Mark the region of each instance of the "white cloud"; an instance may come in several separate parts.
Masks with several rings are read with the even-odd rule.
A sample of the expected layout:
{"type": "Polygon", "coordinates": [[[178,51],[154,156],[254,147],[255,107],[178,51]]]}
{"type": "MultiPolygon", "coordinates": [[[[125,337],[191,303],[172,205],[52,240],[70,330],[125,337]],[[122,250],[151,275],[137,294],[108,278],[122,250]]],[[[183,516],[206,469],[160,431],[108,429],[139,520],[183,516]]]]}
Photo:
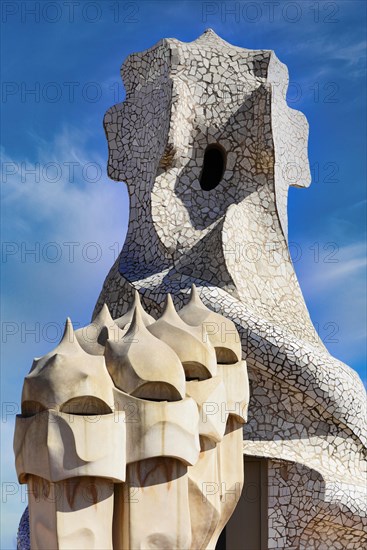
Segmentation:
{"type": "Polygon", "coordinates": [[[16,229],[33,231],[33,224],[47,223],[47,237],[71,237],[104,239],[106,232],[110,239],[122,232],[122,221],[124,185],[111,182],[106,176],[106,160],[98,154],[92,156],[88,149],[88,133],[76,128],[65,127],[61,133],[57,135],[52,143],[46,143],[40,138],[34,135],[34,141],[37,145],[37,159],[11,158],[3,151],[3,205],[7,226],[16,229]]]}
{"type": "Polygon", "coordinates": [[[37,262],[23,251],[28,248],[39,247],[41,263],[44,269],[37,271],[37,277],[55,276],[62,286],[72,273],[76,278],[72,285],[80,285],[80,290],[88,284],[89,288],[101,283],[114,261],[118,248],[123,242],[127,226],[128,212],[128,202],[125,184],[110,181],[106,174],[106,160],[99,154],[90,151],[89,140],[90,135],[87,130],[65,127],[55,138],[51,144],[34,135],[37,151],[36,158],[10,158],[3,150],[3,181],[2,185],[3,231],[3,240],[12,243],[17,252],[7,258],[6,268],[13,268],[18,275],[21,270],[26,285],[37,262]],[[48,258],[54,259],[60,256],[60,260],[53,264],[48,258]],[[90,261],[101,256],[98,262],[90,261]],[[28,170],[36,170],[36,176],[28,170]],[[74,251],[75,260],[70,262],[74,251]]]}
{"type": "Polygon", "coordinates": [[[347,284],[354,278],[360,279],[364,275],[367,264],[365,242],[358,243],[343,247],[339,249],[335,243],[324,252],[324,258],[320,258],[320,261],[314,263],[307,276],[308,280],[307,284],[309,289],[313,289],[318,293],[324,290],[333,291],[336,287],[347,284]]]}

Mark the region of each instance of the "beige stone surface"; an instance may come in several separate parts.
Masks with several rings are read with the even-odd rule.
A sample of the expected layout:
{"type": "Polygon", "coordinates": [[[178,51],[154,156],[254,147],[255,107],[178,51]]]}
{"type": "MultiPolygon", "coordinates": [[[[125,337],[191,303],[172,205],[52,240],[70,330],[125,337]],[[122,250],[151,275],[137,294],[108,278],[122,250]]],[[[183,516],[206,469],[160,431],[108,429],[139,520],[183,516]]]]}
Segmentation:
{"type": "Polygon", "coordinates": [[[105,346],[107,340],[114,342],[119,342],[123,337],[125,333],[112,318],[106,304],[104,304],[100,312],[93,320],[93,322],[86,326],[75,331],[76,337],[81,347],[88,353],[92,355],[103,355],[105,346]]]}
{"type": "Polygon", "coordinates": [[[242,360],[231,365],[227,364],[222,364],[218,365],[218,373],[222,378],[226,391],[227,399],[225,405],[225,412],[236,417],[239,422],[243,423],[247,422],[247,417],[250,398],[250,393],[246,362],[242,360]]]}
{"type": "Polygon", "coordinates": [[[14,447],[16,458],[16,468],[19,479],[26,481],[29,474],[41,477],[49,481],[56,482],[80,476],[95,476],[104,477],[121,482],[125,480],[126,458],[126,416],[124,410],[105,415],[81,416],[49,410],[31,417],[16,417],[16,437],[14,447]]]}
{"type": "Polygon", "coordinates": [[[224,364],[229,363],[235,363],[242,358],[242,353],[241,340],[235,325],[231,320],[211,310],[202,303],[194,283],[191,288],[190,298],[187,304],[180,310],[179,315],[184,321],[193,326],[202,326],[204,331],[203,336],[204,341],[209,340],[215,349],[218,363],[224,364]]]}
{"type": "Polygon", "coordinates": [[[189,491],[187,473],[187,467],[179,460],[167,456],[140,461],[129,464],[127,470],[126,494],[117,493],[117,503],[114,519],[114,549],[146,549],[155,548],[165,550],[177,550],[190,548],[192,535],[190,522],[189,491]]]}
{"type": "Polygon", "coordinates": [[[213,546],[210,542],[221,520],[221,505],[220,500],[221,496],[219,476],[218,451],[218,447],[213,440],[205,437],[201,437],[201,451],[198,462],[188,470],[189,484],[189,494],[190,510],[192,530],[192,550],[199,548],[211,549],[213,546]]]}
{"type": "Polygon", "coordinates": [[[65,324],[65,332],[59,344],[54,350],[42,357],[34,360],[30,373],[25,377],[22,395],[22,414],[31,415],[48,409],[63,410],[72,410],[76,413],[97,413],[101,414],[112,411],[113,401],[113,384],[106,368],[104,357],[87,353],[80,345],[74,331],[70,319],[65,324]]]}
{"type": "Polygon", "coordinates": [[[31,541],[31,549],[42,550],[102,550],[112,550],[112,530],[114,495],[114,484],[107,480],[94,477],[81,477],[56,483],[51,483],[44,479],[31,475],[28,482],[29,496],[29,510],[31,541]]]}
{"type": "Polygon", "coordinates": [[[219,521],[207,547],[209,548],[215,548],[219,536],[234,511],[241,494],[243,488],[244,480],[243,459],[240,455],[239,450],[243,445],[243,432],[242,434],[243,423],[234,415],[230,415],[227,422],[226,431],[222,440],[218,445],[218,487],[220,495],[220,501],[221,505],[219,521]]]}
{"type": "Polygon", "coordinates": [[[197,406],[193,399],[187,398],[174,402],[137,399],[115,388],[115,404],[116,410],[124,412],[126,416],[126,428],[127,432],[126,443],[126,462],[130,463],[160,456],[169,456],[178,458],[186,464],[193,464],[197,461],[200,449],[198,428],[199,422],[199,414],[197,406]]]}
{"type": "Polygon", "coordinates": [[[199,435],[207,438],[215,442],[219,442],[223,437],[225,430],[228,415],[225,409],[227,398],[226,389],[221,376],[217,376],[204,380],[196,380],[188,381],[186,385],[186,392],[188,396],[194,399],[198,407],[199,413],[199,435]]]}
{"type": "Polygon", "coordinates": [[[180,359],[172,348],[163,341],[155,337],[145,325],[140,312],[136,309],[130,326],[123,339],[117,342],[109,339],[106,344],[105,355],[107,367],[116,387],[131,395],[145,399],[176,401],[182,399],[185,395],[185,376],[180,359]]]}
{"type": "Polygon", "coordinates": [[[215,376],[217,365],[215,351],[205,333],[205,329],[201,326],[192,326],[184,322],[177,313],[173,304],[171,296],[168,293],[165,307],[162,315],[158,320],[148,326],[148,331],[167,344],[176,352],[184,368],[187,379],[205,379],[210,376],[215,376]]]}

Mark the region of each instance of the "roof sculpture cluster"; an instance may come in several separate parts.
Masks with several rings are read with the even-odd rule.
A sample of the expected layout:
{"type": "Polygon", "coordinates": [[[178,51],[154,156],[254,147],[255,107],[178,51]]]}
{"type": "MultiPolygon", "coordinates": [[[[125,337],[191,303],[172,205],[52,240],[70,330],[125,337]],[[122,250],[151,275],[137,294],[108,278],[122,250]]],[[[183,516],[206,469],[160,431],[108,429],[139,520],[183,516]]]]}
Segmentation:
{"type": "MultiPolygon", "coordinates": [[[[287,244],[287,199],[289,186],[307,187],[311,181],[307,155],[308,125],[305,116],[287,105],[288,70],[272,51],[243,49],[227,43],[210,29],[191,43],[165,38],[146,51],[129,55],[121,69],[127,99],[107,111],[104,121],[109,150],[108,169],[109,177],[127,184],[130,201],[129,226],[122,252],[107,277],[94,311],[94,324],[74,333],[77,341],[58,358],[42,359],[25,385],[24,416],[35,415],[18,421],[16,450],[19,479],[28,478],[37,496],[54,491],[57,483],[27,472],[43,470],[25,451],[34,418],[43,417],[43,437],[62,452],[64,441],[74,441],[81,432],[87,441],[92,427],[78,419],[81,410],[103,413],[102,434],[106,444],[72,446],[67,458],[61,460],[48,451],[40,452],[47,478],[73,472],[85,473],[60,493],[67,494],[56,513],[35,515],[31,496],[31,532],[56,533],[69,537],[65,511],[76,510],[83,526],[84,508],[76,496],[88,492],[89,472],[100,472],[91,486],[92,502],[100,493],[97,510],[110,522],[117,548],[138,548],[140,543],[161,548],[211,548],[233,506],[215,490],[203,501],[202,480],[224,478],[227,491],[241,482],[242,452],[248,456],[265,457],[269,484],[267,545],[271,548],[322,549],[333,543],[333,550],[357,550],[367,543],[363,530],[366,526],[366,394],[357,373],[329,354],[312,323],[297,280],[287,244]],[[32,388],[38,375],[54,363],[56,374],[67,357],[79,357],[82,382],[70,381],[70,389],[49,388],[56,405],[44,411],[32,388]],[[108,443],[116,439],[127,438],[124,459],[127,468],[107,466],[106,457],[122,451],[108,443]],[[246,361],[251,387],[251,402],[241,441],[243,414],[236,411],[249,391],[240,353],[246,361]],[[177,307],[185,305],[192,283],[200,289],[200,300],[196,295],[176,314],[166,294],[171,294],[177,307]],[[85,357],[94,357],[91,369],[97,376],[94,382],[83,375],[85,357]],[[142,524],[141,517],[149,515],[162,534],[149,538],[150,523],[142,524]],[[71,389],[95,387],[95,394],[81,399],[71,389]],[[216,356],[216,366],[211,347],[196,328],[204,323],[216,356]],[[231,414],[219,417],[217,407],[223,396],[231,414]],[[161,500],[171,512],[165,524],[156,502],[161,500]],[[145,346],[135,345],[131,323],[140,331],[145,346]],[[135,298],[136,316],[128,305],[138,290],[145,312],[135,298]],[[150,314],[157,316],[166,300],[165,314],[154,323],[150,314]],[[104,464],[119,482],[103,477],[104,464]],[[168,540],[172,525],[176,526],[177,541],[168,540]],[[145,482],[144,498],[133,499],[145,482]],[[120,415],[128,421],[111,426],[120,415]],[[54,425],[55,409],[62,421],[54,425]],[[67,425],[66,414],[77,419],[67,425]],[[153,342],[157,355],[148,352],[153,342]],[[165,401],[151,401],[154,394],[165,401]]],[[[108,532],[99,533],[97,521],[93,535],[81,527],[84,547],[101,546],[108,532]]]]}
{"type": "Polygon", "coordinates": [[[20,483],[28,483],[31,542],[32,549],[45,548],[146,548],[153,542],[161,548],[212,548],[234,508],[243,485],[242,426],[246,419],[249,396],[246,365],[241,359],[241,343],[233,322],[205,308],[194,286],[188,304],[177,312],[169,294],[162,315],[156,320],[143,310],[137,293],[133,304],[125,315],[113,321],[106,305],[90,325],[74,331],[70,319],[66,323],[63,338],[53,351],[34,361],[30,372],[25,378],[22,397],[22,415],[18,415],[15,436],[16,467],[20,483]],[[226,491],[232,493],[232,499],[220,499],[226,491]],[[142,522],[147,513],[155,521],[142,522]],[[206,494],[206,484],[211,486],[206,494]]]}

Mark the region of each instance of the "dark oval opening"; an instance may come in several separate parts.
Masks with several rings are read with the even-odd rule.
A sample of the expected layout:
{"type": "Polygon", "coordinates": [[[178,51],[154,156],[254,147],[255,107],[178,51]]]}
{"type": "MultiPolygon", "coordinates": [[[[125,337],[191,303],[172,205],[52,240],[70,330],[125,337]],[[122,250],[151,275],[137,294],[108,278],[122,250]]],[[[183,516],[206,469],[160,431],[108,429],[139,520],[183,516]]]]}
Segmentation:
{"type": "Polygon", "coordinates": [[[215,188],[220,182],[223,176],[225,169],[225,151],[221,146],[214,144],[207,147],[204,154],[203,166],[200,178],[200,183],[202,190],[209,191],[215,188]]]}
{"type": "Polygon", "coordinates": [[[238,362],[242,358],[238,358],[236,354],[231,350],[229,348],[221,347],[215,347],[216,356],[218,365],[219,364],[234,364],[238,362]]]}
{"type": "Polygon", "coordinates": [[[102,400],[94,396],[86,395],[84,396],[74,397],[67,401],[60,407],[60,411],[65,413],[78,415],[89,416],[95,416],[105,414],[111,414],[112,412],[111,408],[102,400]]]}

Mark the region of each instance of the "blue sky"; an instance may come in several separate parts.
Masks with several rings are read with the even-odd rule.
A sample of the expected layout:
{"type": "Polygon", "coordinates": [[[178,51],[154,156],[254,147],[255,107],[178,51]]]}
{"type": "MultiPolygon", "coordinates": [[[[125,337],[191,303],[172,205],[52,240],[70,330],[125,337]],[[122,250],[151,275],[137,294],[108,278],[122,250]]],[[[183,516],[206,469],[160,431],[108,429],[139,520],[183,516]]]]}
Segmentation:
{"type": "Polygon", "coordinates": [[[104,278],[125,238],[128,209],[126,186],[109,180],[105,172],[107,150],[102,123],[103,114],[110,105],[123,99],[123,87],[119,75],[120,64],[129,53],[150,47],[164,36],[191,42],[209,26],[230,43],[247,48],[273,49],[289,69],[291,84],[288,96],[289,105],[304,112],[310,124],[309,156],[314,179],[310,189],[289,189],[289,238],[295,259],[295,267],[312,318],[331,353],[351,365],[366,383],[365,356],[365,263],[366,99],[365,95],[366,3],[362,1],[310,2],[155,2],[80,2],[75,7],[69,2],[27,2],[2,2],[2,118],[1,135],[2,157],[2,366],[2,549],[14,548],[18,520],[25,506],[25,493],[17,488],[11,447],[14,424],[24,375],[28,372],[33,358],[53,348],[68,314],[77,325],[88,322],[104,278]]]}

